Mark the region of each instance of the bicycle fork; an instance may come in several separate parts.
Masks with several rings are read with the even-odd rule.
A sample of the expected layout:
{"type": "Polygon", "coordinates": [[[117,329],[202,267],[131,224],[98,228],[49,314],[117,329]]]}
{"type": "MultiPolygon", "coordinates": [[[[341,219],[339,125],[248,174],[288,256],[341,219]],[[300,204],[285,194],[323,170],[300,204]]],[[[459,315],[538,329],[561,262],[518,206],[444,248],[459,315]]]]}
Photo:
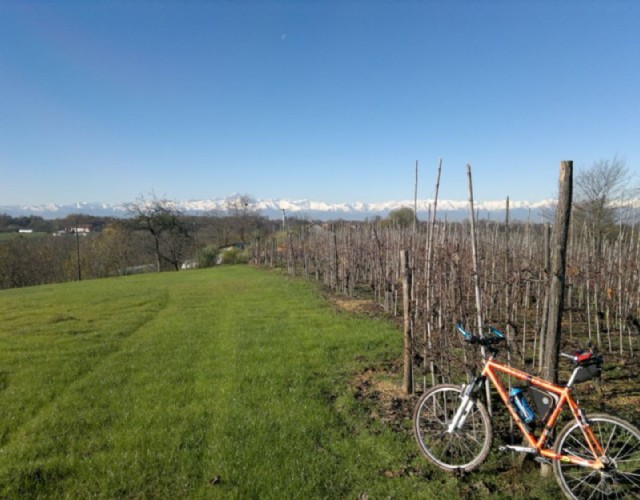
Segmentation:
{"type": "Polygon", "coordinates": [[[485,380],[481,377],[466,385],[461,398],[461,402],[448,427],[446,433],[452,433],[461,429],[464,425],[468,416],[471,412],[475,403],[475,399],[474,395],[480,386],[481,388],[485,380]]]}

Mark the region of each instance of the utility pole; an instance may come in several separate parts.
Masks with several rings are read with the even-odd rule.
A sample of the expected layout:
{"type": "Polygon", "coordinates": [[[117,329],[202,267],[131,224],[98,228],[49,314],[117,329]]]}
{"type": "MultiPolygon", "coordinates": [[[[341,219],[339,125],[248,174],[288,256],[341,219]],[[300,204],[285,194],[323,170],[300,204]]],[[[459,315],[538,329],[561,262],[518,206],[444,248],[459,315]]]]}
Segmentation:
{"type": "Polygon", "coordinates": [[[77,269],[78,281],[82,281],[81,272],[80,252],[79,237],[78,219],[76,217],[75,222],[75,231],[76,243],[77,265],[77,269]]]}

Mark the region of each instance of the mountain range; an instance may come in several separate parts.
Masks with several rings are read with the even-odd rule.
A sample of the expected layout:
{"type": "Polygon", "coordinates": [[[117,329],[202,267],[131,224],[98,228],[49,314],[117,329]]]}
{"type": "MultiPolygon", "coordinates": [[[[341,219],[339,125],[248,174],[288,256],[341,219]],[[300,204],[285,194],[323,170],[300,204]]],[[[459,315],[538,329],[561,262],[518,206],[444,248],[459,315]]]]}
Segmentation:
{"type": "MultiPolygon", "coordinates": [[[[392,201],[373,203],[329,203],[306,200],[267,199],[254,201],[248,205],[249,209],[269,218],[278,219],[284,215],[312,220],[362,220],[378,216],[385,217],[392,210],[404,207],[414,208],[414,200],[392,201]]],[[[72,204],[45,204],[0,206],[0,212],[12,216],[39,216],[46,219],[61,218],[71,214],[85,214],[99,216],[128,217],[127,203],[95,203],[79,202],[72,204]]],[[[230,204],[239,197],[233,195],[223,198],[200,200],[174,201],[176,209],[188,214],[226,213],[230,204]]],[[[540,222],[543,211],[551,209],[555,206],[555,200],[545,200],[537,202],[510,201],[510,220],[526,220],[530,218],[532,222],[540,222]]],[[[438,218],[447,218],[451,220],[460,220],[468,217],[469,209],[468,201],[450,200],[439,200],[437,208],[438,218]]],[[[504,220],[506,200],[501,201],[478,201],[473,206],[481,219],[504,220]]],[[[417,214],[420,219],[427,219],[433,207],[433,200],[417,200],[417,214]]]]}

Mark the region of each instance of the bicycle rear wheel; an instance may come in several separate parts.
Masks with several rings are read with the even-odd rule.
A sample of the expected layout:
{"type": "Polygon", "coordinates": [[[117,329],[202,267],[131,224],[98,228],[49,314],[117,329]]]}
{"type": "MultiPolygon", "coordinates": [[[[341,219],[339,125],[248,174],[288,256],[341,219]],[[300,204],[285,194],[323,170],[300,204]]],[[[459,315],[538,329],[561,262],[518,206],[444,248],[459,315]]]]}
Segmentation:
{"type": "MultiPolygon", "coordinates": [[[[640,431],[631,424],[621,419],[605,414],[596,414],[588,418],[594,434],[604,449],[606,465],[605,469],[598,470],[557,460],[553,461],[554,473],[566,497],[577,499],[587,498],[592,499],[610,498],[621,499],[640,499],[640,431]]],[[[589,460],[594,459],[579,423],[571,421],[559,433],[555,446],[555,451],[560,454],[574,456],[589,460]]]]}
{"type": "Polygon", "coordinates": [[[461,471],[468,472],[478,467],[486,458],[489,452],[492,438],[492,429],[488,413],[482,402],[476,401],[462,428],[452,433],[447,432],[448,427],[460,404],[462,390],[460,386],[445,384],[435,386],[423,394],[419,400],[415,409],[413,420],[414,434],[423,455],[431,462],[440,468],[447,471],[461,471]]]}

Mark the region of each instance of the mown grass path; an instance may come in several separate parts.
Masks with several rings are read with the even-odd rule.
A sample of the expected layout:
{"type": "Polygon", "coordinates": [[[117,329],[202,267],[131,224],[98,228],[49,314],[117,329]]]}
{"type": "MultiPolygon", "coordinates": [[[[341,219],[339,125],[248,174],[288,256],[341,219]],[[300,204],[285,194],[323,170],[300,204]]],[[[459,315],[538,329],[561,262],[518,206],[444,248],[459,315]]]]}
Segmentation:
{"type": "Polygon", "coordinates": [[[381,472],[399,468],[416,449],[406,435],[368,426],[348,384],[357,369],[401,352],[399,331],[382,322],[336,312],[320,297],[312,284],[243,266],[179,273],[169,273],[29,288],[0,292],[0,497],[203,498],[354,498],[365,492],[371,497],[455,497],[455,480],[446,476],[431,484],[421,477],[388,478],[381,472]]]}

